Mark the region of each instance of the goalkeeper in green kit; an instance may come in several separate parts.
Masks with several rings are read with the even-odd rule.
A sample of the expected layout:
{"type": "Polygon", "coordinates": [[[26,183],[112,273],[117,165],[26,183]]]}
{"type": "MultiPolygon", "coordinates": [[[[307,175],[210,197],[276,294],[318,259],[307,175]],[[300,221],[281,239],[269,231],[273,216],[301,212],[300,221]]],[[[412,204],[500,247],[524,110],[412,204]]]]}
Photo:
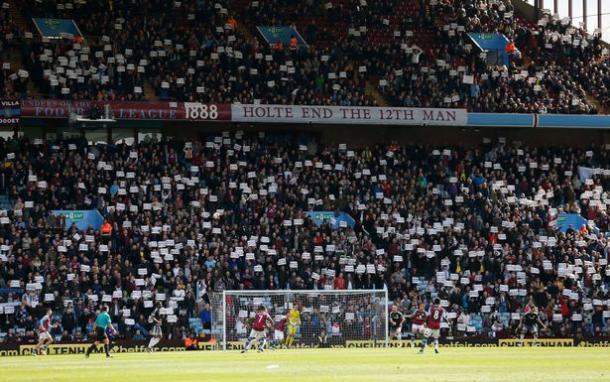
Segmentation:
{"type": "Polygon", "coordinates": [[[103,304],[100,314],[97,315],[94,326],[95,334],[95,342],[87,349],[86,356],[88,358],[91,352],[95,349],[101,344],[103,344],[107,359],[111,357],[109,351],[109,339],[105,330],[109,328],[115,333],[117,332],[112,325],[110,316],[108,313],[108,307],[103,304]]]}

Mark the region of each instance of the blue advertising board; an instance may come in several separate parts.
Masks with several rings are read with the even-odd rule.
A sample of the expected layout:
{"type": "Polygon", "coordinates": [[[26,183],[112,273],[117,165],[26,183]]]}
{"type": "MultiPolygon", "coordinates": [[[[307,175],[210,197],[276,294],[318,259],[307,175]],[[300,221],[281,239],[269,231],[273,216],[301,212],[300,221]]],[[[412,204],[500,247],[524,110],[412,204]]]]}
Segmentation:
{"type": "Polygon", "coordinates": [[[280,42],[285,46],[289,46],[291,37],[294,36],[297,40],[299,48],[308,47],[306,42],[296,29],[290,26],[257,26],[257,28],[268,44],[272,45],[276,44],[280,42]]]}
{"type": "Polygon", "coordinates": [[[558,217],[555,224],[557,229],[564,234],[569,228],[571,228],[577,231],[581,229],[582,225],[587,225],[587,220],[578,214],[572,213],[561,213],[558,217]]]}
{"type": "Polygon", "coordinates": [[[577,115],[555,114],[522,114],[500,113],[468,113],[468,126],[505,127],[548,128],[587,129],[610,129],[610,115],[577,115]]]}
{"type": "Polygon", "coordinates": [[[41,36],[52,39],[56,39],[69,37],[82,36],[82,34],[73,19],[62,19],[40,18],[32,18],[34,23],[41,36]]]}
{"type": "Polygon", "coordinates": [[[520,114],[498,113],[468,113],[468,126],[506,127],[508,126],[513,127],[535,127],[536,120],[535,119],[535,114],[520,114]]]}
{"type": "Polygon", "coordinates": [[[504,65],[508,65],[509,61],[508,56],[506,52],[506,46],[509,40],[505,35],[495,32],[497,33],[468,33],[468,35],[477,46],[480,49],[485,52],[493,52],[497,53],[498,57],[504,65]]]}
{"type": "Polygon", "coordinates": [[[318,226],[321,226],[322,224],[329,223],[333,229],[337,229],[341,228],[343,222],[343,227],[349,227],[353,228],[355,224],[355,220],[347,213],[343,212],[336,213],[332,211],[308,211],[304,213],[318,226]]]}
{"type": "Polygon", "coordinates": [[[99,211],[95,209],[91,210],[52,210],[53,215],[58,216],[65,216],[65,228],[68,229],[74,224],[76,225],[79,230],[86,230],[90,226],[94,228],[95,230],[99,230],[103,222],[103,218],[99,211]]]}
{"type": "Polygon", "coordinates": [[[554,114],[538,114],[539,119],[537,127],[544,128],[571,128],[594,129],[610,129],[610,115],[576,115],[554,114]]]}

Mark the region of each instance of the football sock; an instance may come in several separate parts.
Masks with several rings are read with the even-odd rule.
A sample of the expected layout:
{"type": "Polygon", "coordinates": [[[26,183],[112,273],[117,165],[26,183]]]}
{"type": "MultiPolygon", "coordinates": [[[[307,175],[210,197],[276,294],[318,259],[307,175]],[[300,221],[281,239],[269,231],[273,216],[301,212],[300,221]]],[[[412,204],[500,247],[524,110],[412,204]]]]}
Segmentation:
{"type": "Polygon", "coordinates": [[[421,347],[422,351],[426,348],[428,340],[429,339],[425,338],[423,340],[422,338],[421,347]]]}
{"type": "Polygon", "coordinates": [[[158,343],[160,342],[160,339],[156,337],[152,337],[149,342],[148,347],[148,348],[152,348],[153,347],[158,343]]]}
{"type": "Polygon", "coordinates": [[[92,351],[96,348],[96,345],[94,344],[92,344],[87,350],[86,354],[89,355],[90,355],[92,351]]]}
{"type": "Polygon", "coordinates": [[[253,337],[249,337],[245,345],[244,350],[249,350],[252,344],[254,339],[253,337]]]}

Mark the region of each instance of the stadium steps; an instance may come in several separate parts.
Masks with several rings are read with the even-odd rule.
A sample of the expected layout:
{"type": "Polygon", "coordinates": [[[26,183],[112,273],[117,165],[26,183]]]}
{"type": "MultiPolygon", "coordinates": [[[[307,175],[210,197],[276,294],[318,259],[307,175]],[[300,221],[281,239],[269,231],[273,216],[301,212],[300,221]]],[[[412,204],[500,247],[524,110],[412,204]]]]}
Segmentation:
{"type": "MultiPolygon", "coordinates": [[[[21,4],[19,0],[9,0],[9,10],[13,23],[16,24],[21,32],[25,32],[32,31],[32,25],[24,17],[21,8],[21,4]]],[[[10,55],[11,70],[16,71],[24,67],[20,51],[16,48],[11,50],[10,55]]],[[[31,79],[28,83],[28,96],[37,97],[41,96],[41,93],[34,83],[31,79]]]]}
{"type": "Polygon", "coordinates": [[[599,114],[610,114],[610,110],[607,110],[604,106],[600,104],[598,100],[591,95],[590,94],[586,94],[585,98],[588,103],[594,106],[597,110],[599,114]]]}
{"type": "Polygon", "coordinates": [[[152,101],[156,101],[159,99],[157,95],[156,94],[154,87],[152,86],[148,80],[145,80],[143,84],[143,88],[144,98],[147,100],[152,101]]]}
{"type": "Polygon", "coordinates": [[[15,48],[9,50],[9,61],[11,65],[11,70],[16,71],[22,68],[22,59],[19,50],[15,48]]]}
{"type": "Polygon", "coordinates": [[[8,210],[12,208],[12,204],[7,194],[0,194],[0,210],[8,210]]]}
{"type": "Polygon", "coordinates": [[[41,97],[45,95],[41,93],[35,82],[30,80],[29,82],[28,80],[27,88],[28,96],[33,97],[41,97]]]}
{"type": "Polygon", "coordinates": [[[365,94],[375,100],[378,106],[388,106],[389,104],[383,95],[378,91],[377,87],[373,84],[369,81],[366,82],[365,89],[365,94]]]}
{"type": "Polygon", "coordinates": [[[254,42],[255,38],[251,30],[242,23],[241,24],[238,20],[236,31],[238,33],[242,36],[248,41],[254,42]]]}
{"type": "Polygon", "coordinates": [[[14,23],[18,26],[21,31],[30,31],[31,29],[29,26],[29,24],[23,16],[21,9],[20,0],[8,0],[9,6],[10,14],[14,23]]]}
{"type": "MultiPolygon", "coordinates": [[[[22,60],[21,54],[17,48],[15,48],[10,50],[9,56],[9,60],[11,67],[12,71],[16,72],[20,69],[24,68],[22,60]]],[[[27,87],[28,95],[34,97],[38,97],[42,95],[39,91],[34,82],[35,81],[28,81],[27,87]]]]}
{"type": "MultiPolygon", "coordinates": [[[[31,97],[41,97],[45,95],[40,92],[40,91],[38,87],[34,81],[30,79],[27,84],[27,88],[28,96],[31,97]]],[[[22,66],[20,55],[19,56],[19,62],[18,67],[21,68],[22,66]]]]}
{"type": "Polygon", "coordinates": [[[248,41],[253,42],[255,41],[257,36],[258,36],[258,32],[254,24],[244,20],[244,15],[238,11],[244,11],[251,6],[250,1],[248,0],[235,0],[231,5],[231,9],[236,19],[237,23],[236,32],[248,41]]]}

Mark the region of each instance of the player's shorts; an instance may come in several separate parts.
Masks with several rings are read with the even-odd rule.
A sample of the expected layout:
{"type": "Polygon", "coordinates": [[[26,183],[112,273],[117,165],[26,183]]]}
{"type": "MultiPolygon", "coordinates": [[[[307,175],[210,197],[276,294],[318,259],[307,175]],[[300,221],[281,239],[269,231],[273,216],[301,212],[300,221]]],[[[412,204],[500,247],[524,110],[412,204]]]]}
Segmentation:
{"type": "Polygon", "coordinates": [[[440,329],[430,329],[431,334],[429,335],[433,338],[436,339],[440,338],[440,329]]]}
{"type": "Polygon", "coordinates": [[[522,329],[522,333],[524,334],[528,334],[537,335],[538,333],[538,327],[535,323],[534,325],[523,325],[522,329]]]}
{"type": "Polygon", "coordinates": [[[151,336],[156,337],[161,337],[162,335],[162,329],[160,326],[154,325],[150,332],[150,334],[151,336]]]}
{"type": "Polygon", "coordinates": [[[258,331],[253,329],[250,332],[250,336],[248,337],[257,339],[264,338],[266,337],[266,333],[265,330],[258,331]]]}
{"type": "Polygon", "coordinates": [[[425,329],[425,326],[423,325],[416,324],[412,324],[412,334],[423,334],[425,329]]]}
{"type": "Polygon", "coordinates": [[[297,325],[288,324],[287,329],[288,335],[295,336],[297,332],[297,325]]]}
{"type": "Polygon", "coordinates": [[[280,330],[275,330],[274,333],[274,339],[279,341],[283,341],[284,339],[284,332],[280,330]]]}
{"type": "Polygon", "coordinates": [[[48,340],[52,340],[52,337],[49,332],[45,331],[46,332],[40,332],[38,337],[39,339],[39,341],[48,340]]]}
{"type": "Polygon", "coordinates": [[[96,341],[104,341],[108,339],[108,338],[104,329],[98,327],[97,329],[96,327],[96,341]]]}

